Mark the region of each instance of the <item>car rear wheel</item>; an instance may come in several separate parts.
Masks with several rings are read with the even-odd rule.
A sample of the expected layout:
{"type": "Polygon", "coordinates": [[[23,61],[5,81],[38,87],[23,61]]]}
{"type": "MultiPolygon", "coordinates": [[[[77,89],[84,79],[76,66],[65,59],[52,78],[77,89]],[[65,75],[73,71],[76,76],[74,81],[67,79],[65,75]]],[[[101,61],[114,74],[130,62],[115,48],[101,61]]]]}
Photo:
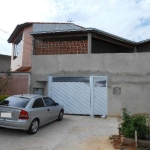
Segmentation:
{"type": "Polygon", "coordinates": [[[38,131],[39,125],[38,119],[34,119],[31,124],[28,131],[29,134],[34,134],[38,131]]]}
{"type": "Polygon", "coordinates": [[[58,117],[58,121],[61,121],[63,118],[64,113],[63,110],[61,110],[58,117]]]}

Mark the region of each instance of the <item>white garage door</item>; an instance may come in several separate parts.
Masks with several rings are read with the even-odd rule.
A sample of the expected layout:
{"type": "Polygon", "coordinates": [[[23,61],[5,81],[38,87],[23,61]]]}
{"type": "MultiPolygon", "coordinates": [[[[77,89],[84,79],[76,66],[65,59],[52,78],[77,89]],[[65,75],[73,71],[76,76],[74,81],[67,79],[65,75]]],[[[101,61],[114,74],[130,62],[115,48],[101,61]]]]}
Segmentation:
{"type": "Polygon", "coordinates": [[[51,97],[57,102],[63,105],[65,109],[65,113],[70,114],[76,114],[95,115],[107,115],[107,95],[106,78],[100,77],[95,77],[91,76],[93,77],[50,77],[49,80],[49,96],[51,97]]]}
{"type": "Polygon", "coordinates": [[[65,77],[63,78],[53,78],[52,87],[52,92],[51,94],[52,98],[65,107],[65,113],[70,114],[90,114],[90,93],[89,78],[80,77],[76,78],[70,77],[65,77]]]}

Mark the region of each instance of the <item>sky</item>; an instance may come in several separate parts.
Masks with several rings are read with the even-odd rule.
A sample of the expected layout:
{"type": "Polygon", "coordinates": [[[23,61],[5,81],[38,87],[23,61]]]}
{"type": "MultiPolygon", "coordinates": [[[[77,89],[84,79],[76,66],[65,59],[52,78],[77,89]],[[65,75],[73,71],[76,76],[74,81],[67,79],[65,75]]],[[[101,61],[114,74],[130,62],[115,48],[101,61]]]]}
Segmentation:
{"type": "Polygon", "coordinates": [[[64,22],[71,21],[76,24],[82,26],[87,27],[91,27],[99,29],[104,31],[127,39],[138,42],[139,41],[145,40],[150,38],[150,0],[23,0],[25,1],[19,0],[0,0],[0,54],[11,55],[12,51],[12,46],[7,41],[10,35],[18,24],[21,24],[27,22],[64,22]]]}

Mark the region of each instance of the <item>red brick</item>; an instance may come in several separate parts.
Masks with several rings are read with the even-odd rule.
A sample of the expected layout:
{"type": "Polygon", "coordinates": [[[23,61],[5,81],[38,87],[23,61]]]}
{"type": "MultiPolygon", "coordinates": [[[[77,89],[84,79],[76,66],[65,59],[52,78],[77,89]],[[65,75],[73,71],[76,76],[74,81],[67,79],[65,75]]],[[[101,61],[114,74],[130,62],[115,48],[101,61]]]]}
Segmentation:
{"type": "Polygon", "coordinates": [[[35,48],[35,54],[38,55],[49,55],[60,54],[58,55],[63,54],[87,54],[88,48],[87,40],[82,40],[80,41],[64,41],[48,42],[44,42],[36,43],[35,48]]]}

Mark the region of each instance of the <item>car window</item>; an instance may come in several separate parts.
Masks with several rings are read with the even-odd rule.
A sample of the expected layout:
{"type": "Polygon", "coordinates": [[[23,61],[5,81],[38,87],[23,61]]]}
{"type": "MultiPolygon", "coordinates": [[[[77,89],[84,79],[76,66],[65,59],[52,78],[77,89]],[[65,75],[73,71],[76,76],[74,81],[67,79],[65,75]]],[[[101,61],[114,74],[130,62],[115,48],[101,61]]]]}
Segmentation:
{"type": "Polygon", "coordinates": [[[45,97],[43,98],[46,105],[47,106],[51,106],[56,103],[51,99],[47,97],[45,97]]]}
{"type": "Polygon", "coordinates": [[[28,102],[31,100],[25,97],[22,97],[12,96],[10,97],[9,97],[0,103],[0,105],[2,105],[14,107],[25,108],[28,103],[28,102]]]}
{"type": "Polygon", "coordinates": [[[44,107],[44,103],[42,99],[43,98],[39,98],[35,100],[33,104],[32,108],[35,108],[44,107]]]}

